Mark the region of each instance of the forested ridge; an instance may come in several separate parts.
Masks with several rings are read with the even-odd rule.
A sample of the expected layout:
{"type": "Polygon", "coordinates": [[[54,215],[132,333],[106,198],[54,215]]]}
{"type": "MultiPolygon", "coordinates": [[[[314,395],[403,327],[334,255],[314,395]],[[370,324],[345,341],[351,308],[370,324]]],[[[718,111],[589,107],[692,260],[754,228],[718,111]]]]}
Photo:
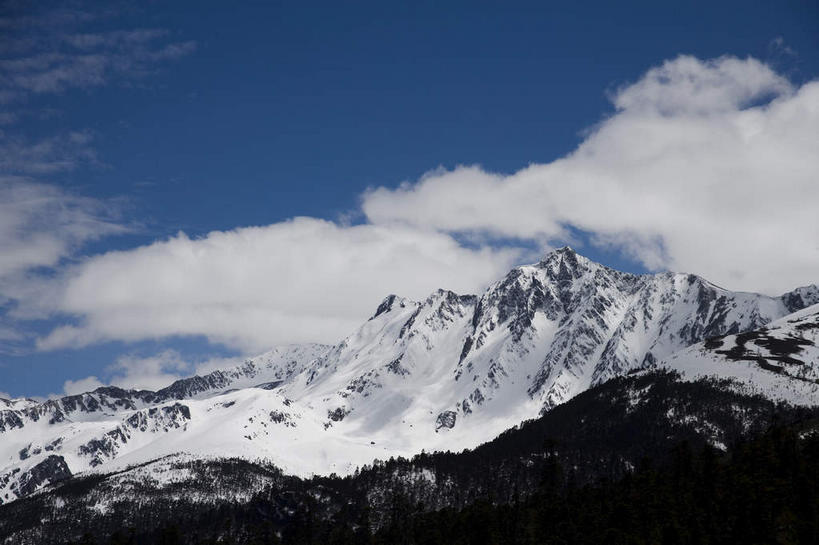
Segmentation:
{"type": "Polygon", "coordinates": [[[460,510],[448,508],[428,513],[399,494],[392,498],[387,526],[372,532],[364,522],[365,512],[343,511],[327,522],[312,516],[309,508],[293,519],[284,531],[279,533],[261,517],[254,522],[253,513],[270,507],[260,500],[237,510],[226,505],[207,514],[212,526],[201,533],[222,532],[229,535],[233,525],[243,526],[243,537],[218,539],[200,534],[202,528],[169,524],[147,535],[130,528],[117,532],[108,539],[97,540],[90,535],[71,543],[120,545],[150,542],[162,544],[200,543],[319,544],[556,544],[643,544],[654,543],[681,544],[786,544],[819,543],[819,434],[800,437],[802,425],[776,426],[756,439],[738,443],[726,453],[707,447],[695,451],[687,441],[673,447],[668,464],[658,467],[645,458],[635,471],[614,482],[605,481],[579,486],[572,482],[571,472],[556,460],[543,467],[537,491],[526,499],[496,506],[485,497],[460,510]]]}

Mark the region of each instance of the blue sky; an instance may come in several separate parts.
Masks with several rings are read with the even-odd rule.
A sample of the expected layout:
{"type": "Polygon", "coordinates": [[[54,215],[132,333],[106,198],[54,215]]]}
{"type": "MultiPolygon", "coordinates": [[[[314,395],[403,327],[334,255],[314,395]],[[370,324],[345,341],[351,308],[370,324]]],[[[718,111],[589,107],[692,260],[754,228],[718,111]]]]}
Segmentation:
{"type": "MultiPolygon", "coordinates": [[[[797,97],[819,75],[819,9],[813,2],[696,2],[673,4],[659,2],[475,3],[253,3],[181,2],[138,5],[101,3],[37,4],[10,2],[1,7],[0,72],[0,175],[12,190],[5,211],[9,215],[32,202],[48,202],[2,233],[9,273],[0,284],[0,391],[13,396],[61,393],[69,380],[151,386],[230,355],[247,354],[281,341],[331,341],[377,306],[376,288],[418,296],[433,285],[478,289],[508,267],[568,241],[591,258],[632,272],[685,268],[732,288],[774,292],[810,281],[817,248],[807,245],[808,257],[779,257],[795,273],[780,284],[765,281],[779,272],[765,269],[752,278],[737,267],[710,265],[725,246],[692,250],[693,241],[708,243],[709,237],[673,238],[674,227],[661,221],[608,224],[588,218],[608,215],[604,205],[536,225],[501,218],[479,222],[440,210],[423,221],[408,220],[404,211],[430,210],[432,202],[457,208],[461,199],[451,188],[510,185],[527,165],[549,165],[584,145],[598,158],[615,149],[600,126],[623,121],[647,100],[664,101],[651,93],[651,81],[685,90],[683,80],[699,79],[730,95],[731,113],[797,97]],[[408,278],[390,268],[390,249],[374,264],[372,244],[394,249],[397,236],[421,256],[408,260],[408,278]],[[153,285],[177,294],[188,312],[160,327],[167,297],[153,285]],[[179,254],[215,256],[193,264],[179,286],[160,274],[179,270],[179,254]],[[220,276],[225,260],[237,267],[259,267],[259,278],[220,276]],[[389,278],[367,287],[335,280],[362,274],[363,269],[389,278]],[[332,321],[309,331],[334,285],[341,294],[330,298],[332,321]],[[254,293],[290,292],[309,303],[272,298],[256,308],[254,293]],[[13,267],[18,252],[37,247],[34,241],[46,241],[42,256],[13,267]],[[652,80],[648,71],[687,54],[701,64],[678,63],[652,80]],[[250,316],[241,331],[219,334],[220,324],[235,323],[250,316]],[[280,225],[282,231],[236,232],[237,227],[280,225]],[[454,256],[445,266],[435,260],[451,243],[454,256]],[[702,64],[728,55],[740,66],[702,64]],[[222,287],[259,281],[249,293],[222,287]],[[269,249],[275,260],[259,263],[252,256],[269,249]],[[342,313],[344,295],[361,300],[342,313]],[[51,333],[65,325],[77,327],[60,337],[51,333]],[[280,223],[301,216],[313,219],[304,224],[280,223]],[[301,293],[294,279],[311,278],[301,293]],[[206,236],[213,231],[229,233],[217,241],[206,236]],[[213,323],[198,323],[202,315],[216,316],[213,323]],[[303,273],[283,270],[285,260],[303,273]],[[110,311],[130,296],[135,302],[110,311]],[[145,265],[144,274],[127,275],[145,265]]],[[[492,203],[515,217],[514,202],[489,198],[469,204],[474,217],[495,218],[492,203]]],[[[670,135],[695,110],[676,101],[658,117],[680,123],[656,128],[670,135]]],[[[724,121],[727,106],[709,104],[705,115],[697,102],[697,120],[724,121]]],[[[731,173],[748,150],[718,161],[731,173]]],[[[816,165],[808,162],[792,182],[797,190],[816,165]]],[[[714,209],[691,215],[692,223],[715,217],[714,209]]],[[[793,216],[810,216],[802,197],[793,216]]],[[[753,206],[767,193],[749,189],[753,206]]],[[[772,218],[764,233],[785,224],[772,218]]],[[[771,156],[771,166],[786,155],[771,156]]]]}

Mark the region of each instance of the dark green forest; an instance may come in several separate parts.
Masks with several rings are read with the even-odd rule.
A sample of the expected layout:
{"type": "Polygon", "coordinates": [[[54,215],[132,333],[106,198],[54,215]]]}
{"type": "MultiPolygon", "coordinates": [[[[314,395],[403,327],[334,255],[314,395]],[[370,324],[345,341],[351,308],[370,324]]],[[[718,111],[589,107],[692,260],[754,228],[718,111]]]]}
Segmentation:
{"type": "Polygon", "coordinates": [[[537,491],[527,499],[497,506],[483,498],[460,510],[452,509],[424,512],[423,507],[409,504],[403,496],[395,496],[389,511],[389,524],[373,533],[362,520],[363,513],[341,512],[331,521],[317,520],[307,509],[278,536],[270,525],[252,523],[252,512],[265,509],[263,502],[237,510],[226,506],[209,514],[210,521],[230,535],[230,525],[242,524],[247,536],[239,540],[196,537],[199,528],[169,524],[147,536],[134,529],[119,531],[106,540],[95,540],[91,535],[71,543],[124,545],[150,542],[166,545],[187,543],[312,544],[451,544],[455,545],[526,544],[781,544],[818,543],[819,539],[819,437],[815,432],[800,438],[802,426],[775,427],[756,439],[738,443],[726,453],[706,447],[695,452],[686,441],[672,449],[670,461],[659,468],[646,458],[635,471],[614,482],[602,482],[581,486],[572,485],[571,472],[557,461],[544,467],[537,491]]]}
{"type": "Polygon", "coordinates": [[[446,510],[415,516],[403,516],[399,505],[389,526],[374,536],[365,535],[355,536],[344,523],[338,526],[346,530],[344,538],[337,541],[338,529],[325,527],[319,537],[303,534],[293,536],[293,543],[354,543],[358,537],[360,542],[421,544],[434,543],[469,544],[650,544],[774,544],[819,543],[819,438],[815,435],[801,440],[797,430],[776,428],[756,440],[736,445],[727,455],[706,447],[695,453],[687,442],[673,449],[671,464],[657,468],[646,458],[635,472],[615,482],[573,487],[570,480],[565,488],[560,487],[567,470],[557,463],[547,469],[537,493],[525,501],[496,507],[482,500],[460,511],[446,510]]]}

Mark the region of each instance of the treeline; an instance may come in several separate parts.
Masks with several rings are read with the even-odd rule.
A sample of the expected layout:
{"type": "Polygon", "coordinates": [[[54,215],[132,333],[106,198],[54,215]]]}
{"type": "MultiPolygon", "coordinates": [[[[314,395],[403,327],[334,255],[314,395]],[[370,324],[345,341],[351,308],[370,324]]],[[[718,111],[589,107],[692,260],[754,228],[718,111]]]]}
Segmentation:
{"type": "Polygon", "coordinates": [[[708,447],[694,453],[687,442],[674,449],[671,463],[663,467],[655,467],[646,459],[635,472],[615,482],[563,489],[552,484],[559,483],[564,470],[559,464],[544,475],[544,484],[533,497],[515,504],[496,506],[480,501],[460,511],[447,510],[407,517],[397,517],[390,526],[374,536],[372,543],[527,544],[651,544],[810,544],[819,543],[819,438],[815,433],[802,440],[797,429],[778,427],[752,441],[738,444],[725,454],[708,447]]]}
{"type": "Polygon", "coordinates": [[[162,544],[270,544],[337,545],[347,544],[394,545],[450,544],[454,545],[531,544],[731,544],[819,544],[819,434],[805,432],[805,424],[797,426],[777,426],[755,439],[739,442],[726,452],[707,447],[694,450],[687,441],[677,445],[663,466],[644,458],[634,471],[617,480],[579,486],[572,482],[571,471],[555,459],[543,466],[538,489],[525,499],[497,505],[483,498],[462,509],[444,509],[431,512],[397,494],[392,497],[386,525],[373,532],[367,524],[367,512],[355,508],[337,513],[331,521],[312,516],[309,508],[294,517],[286,527],[278,530],[258,516],[256,523],[246,514],[266,507],[259,503],[240,514],[228,507],[210,514],[212,521],[221,516],[222,527],[210,528],[211,535],[199,537],[202,527],[181,527],[172,523],[146,535],[135,529],[119,532],[108,539],[97,541],[89,536],[75,543],[103,545],[162,544]]]}

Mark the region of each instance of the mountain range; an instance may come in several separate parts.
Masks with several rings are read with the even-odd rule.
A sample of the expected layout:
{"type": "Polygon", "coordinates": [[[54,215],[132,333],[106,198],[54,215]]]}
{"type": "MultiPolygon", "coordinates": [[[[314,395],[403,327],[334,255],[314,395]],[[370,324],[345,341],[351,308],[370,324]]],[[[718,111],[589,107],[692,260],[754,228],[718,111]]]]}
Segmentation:
{"type": "MultiPolygon", "coordinates": [[[[336,345],[286,345],[228,368],[184,379],[156,391],[103,387],[90,392],[40,402],[27,399],[0,400],[0,503],[49,492],[60,482],[78,477],[128,472],[143,485],[159,489],[186,481],[184,465],[230,459],[269,464],[282,474],[303,478],[330,474],[349,475],[376,459],[474,448],[529,420],[547,415],[580,394],[634,373],[671,372],[681,380],[721,379],[720,388],[799,406],[819,405],[819,286],[802,287],[777,297],[726,290],[692,274],[666,273],[635,275],[604,267],[565,247],[547,254],[539,263],[517,267],[477,296],[438,290],[421,302],[389,294],[361,327],[336,345]]],[[[640,404],[640,391],[630,391],[630,403],[640,404]]],[[[715,430],[711,443],[718,447],[724,443],[715,430]]]]}

